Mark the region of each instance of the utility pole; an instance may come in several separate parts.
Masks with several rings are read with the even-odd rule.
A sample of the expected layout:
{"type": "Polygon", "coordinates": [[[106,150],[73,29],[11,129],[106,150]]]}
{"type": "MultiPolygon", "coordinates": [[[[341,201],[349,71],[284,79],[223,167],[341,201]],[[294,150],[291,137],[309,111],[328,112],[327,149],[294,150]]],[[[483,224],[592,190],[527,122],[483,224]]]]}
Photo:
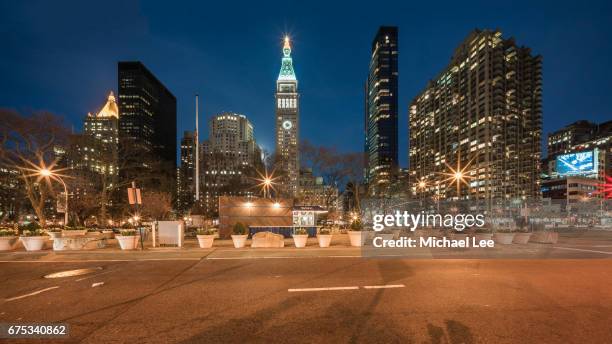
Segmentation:
{"type": "Polygon", "coordinates": [[[195,179],[194,177],[195,185],[195,201],[199,201],[200,197],[199,186],[200,188],[199,177],[199,97],[196,93],[195,98],[195,134],[194,132],[195,140],[195,179]]]}

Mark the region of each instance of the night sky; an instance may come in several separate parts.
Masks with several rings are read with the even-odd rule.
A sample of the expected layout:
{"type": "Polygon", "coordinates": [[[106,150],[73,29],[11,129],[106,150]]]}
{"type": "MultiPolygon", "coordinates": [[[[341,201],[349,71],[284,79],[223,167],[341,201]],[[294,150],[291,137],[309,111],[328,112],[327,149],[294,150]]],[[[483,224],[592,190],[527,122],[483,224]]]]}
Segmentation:
{"type": "MultiPolygon", "coordinates": [[[[544,134],[578,119],[587,119],[599,122],[612,119],[612,6],[608,1],[529,2],[485,1],[480,3],[428,1],[411,4],[407,1],[332,2],[288,1],[275,3],[254,1],[176,2],[86,1],[20,1],[0,0],[0,29],[2,44],[0,52],[0,106],[25,110],[48,110],[65,116],[77,131],[81,130],[83,117],[89,112],[97,111],[104,103],[109,90],[117,91],[116,63],[120,60],[140,60],[174,93],[178,103],[178,139],[184,130],[193,130],[194,94],[200,93],[202,114],[207,118],[222,111],[233,111],[247,115],[254,124],[257,141],[271,152],[274,142],[274,89],[281,62],[282,35],[288,33],[293,39],[293,57],[301,95],[301,138],[347,151],[363,150],[363,84],[367,75],[371,42],[379,25],[399,25],[400,87],[400,164],[407,166],[407,111],[409,102],[448,62],[455,47],[475,28],[497,28],[543,56],[544,134]]],[[[207,122],[201,120],[201,129],[206,136],[207,122]]]]}

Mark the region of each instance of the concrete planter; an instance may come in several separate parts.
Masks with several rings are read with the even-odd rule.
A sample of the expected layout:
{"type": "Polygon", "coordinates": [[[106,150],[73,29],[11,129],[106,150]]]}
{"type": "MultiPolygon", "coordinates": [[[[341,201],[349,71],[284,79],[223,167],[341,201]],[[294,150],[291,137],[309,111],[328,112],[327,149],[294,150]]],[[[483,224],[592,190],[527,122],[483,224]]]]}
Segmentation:
{"type": "Polygon", "coordinates": [[[496,243],[506,245],[512,244],[515,233],[495,233],[493,237],[496,243]]]}
{"type": "Polygon", "coordinates": [[[87,234],[87,230],[86,229],[84,230],[62,230],[62,235],[65,236],[74,236],[85,235],[87,234]]]}
{"type": "Polygon", "coordinates": [[[133,235],[135,236],[129,236],[117,235],[116,238],[122,250],[132,250],[137,248],[139,239],[139,236],[133,235]]]}
{"type": "Polygon", "coordinates": [[[305,247],[307,242],[308,236],[307,234],[294,234],[293,237],[295,247],[300,248],[305,247]]]}
{"type": "Polygon", "coordinates": [[[365,239],[365,233],[363,233],[363,235],[361,231],[348,231],[349,238],[351,246],[353,246],[358,247],[363,246],[365,239]]]}
{"type": "Polygon", "coordinates": [[[399,239],[401,232],[401,230],[397,229],[393,229],[395,230],[392,230],[393,235],[393,239],[399,239]]]}
{"type": "Polygon", "coordinates": [[[231,235],[232,240],[235,248],[241,248],[245,247],[246,242],[248,235],[244,234],[246,235],[231,235]]]}
{"type": "Polygon", "coordinates": [[[513,242],[517,244],[527,244],[529,241],[532,235],[532,233],[516,233],[513,239],[513,242]]]}
{"type": "Polygon", "coordinates": [[[103,230],[102,232],[102,236],[105,238],[110,239],[114,238],[115,235],[113,230],[103,230]]]}
{"type": "Polygon", "coordinates": [[[8,251],[13,249],[17,241],[17,237],[15,236],[7,236],[3,237],[0,237],[0,251],[8,251]]]}
{"type": "Polygon", "coordinates": [[[317,238],[319,246],[323,248],[325,247],[329,247],[331,243],[332,237],[332,235],[330,234],[320,234],[316,236],[318,237],[317,238]]]}
{"type": "Polygon", "coordinates": [[[49,236],[51,240],[62,237],[62,235],[63,235],[61,231],[57,231],[53,232],[54,231],[48,231],[47,233],[49,236]]]}
{"type": "Polygon", "coordinates": [[[478,241],[486,240],[490,240],[493,238],[493,234],[491,233],[478,233],[476,234],[475,235],[475,239],[478,241]]]}
{"type": "Polygon", "coordinates": [[[375,235],[378,237],[381,237],[383,241],[384,240],[393,240],[394,238],[394,234],[392,233],[380,233],[375,235]]]}
{"type": "Polygon", "coordinates": [[[45,242],[48,238],[45,236],[33,236],[27,237],[22,236],[20,239],[24,246],[27,251],[38,251],[43,249],[45,242]]]}
{"type": "Polygon", "coordinates": [[[197,235],[197,237],[200,249],[201,248],[211,248],[213,245],[215,235],[197,235]]]}
{"type": "Polygon", "coordinates": [[[559,234],[555,232],[534,232],[531,238],[531,242],[543,243],[550,244],[556,244],[558,240],[559,236],[559,234]]]}

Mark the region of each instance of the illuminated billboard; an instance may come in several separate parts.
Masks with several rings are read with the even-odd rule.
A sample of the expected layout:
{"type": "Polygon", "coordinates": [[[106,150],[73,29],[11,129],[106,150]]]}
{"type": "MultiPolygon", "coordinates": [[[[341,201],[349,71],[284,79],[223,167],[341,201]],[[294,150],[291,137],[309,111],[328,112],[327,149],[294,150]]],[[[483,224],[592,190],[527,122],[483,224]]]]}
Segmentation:
{"type": "Polygon", "coordinates": [[[556,157],[556,172],[561,176],[588,175],[597,174],[597,150],[591,150],[593,151],[588,151],[564,154],[560,155],[556,157]]]}

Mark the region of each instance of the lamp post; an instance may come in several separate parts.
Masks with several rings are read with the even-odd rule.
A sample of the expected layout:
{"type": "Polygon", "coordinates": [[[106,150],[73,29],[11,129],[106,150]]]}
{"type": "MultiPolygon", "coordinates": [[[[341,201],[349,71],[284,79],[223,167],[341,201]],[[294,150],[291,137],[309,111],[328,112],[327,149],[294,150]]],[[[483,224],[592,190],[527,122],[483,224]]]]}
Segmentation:
{"type": "Polygon", "coordinates": [[[63,180],[60,176],[60,175],[51,170],[47,168],[41,168],[38,172],[40,176],[47,178],[50,178],[58,181],[63,185],[65,197],[64,221],[64,226],[67,226],[68,222],[68,195],[67,186],[63,180]]]}

